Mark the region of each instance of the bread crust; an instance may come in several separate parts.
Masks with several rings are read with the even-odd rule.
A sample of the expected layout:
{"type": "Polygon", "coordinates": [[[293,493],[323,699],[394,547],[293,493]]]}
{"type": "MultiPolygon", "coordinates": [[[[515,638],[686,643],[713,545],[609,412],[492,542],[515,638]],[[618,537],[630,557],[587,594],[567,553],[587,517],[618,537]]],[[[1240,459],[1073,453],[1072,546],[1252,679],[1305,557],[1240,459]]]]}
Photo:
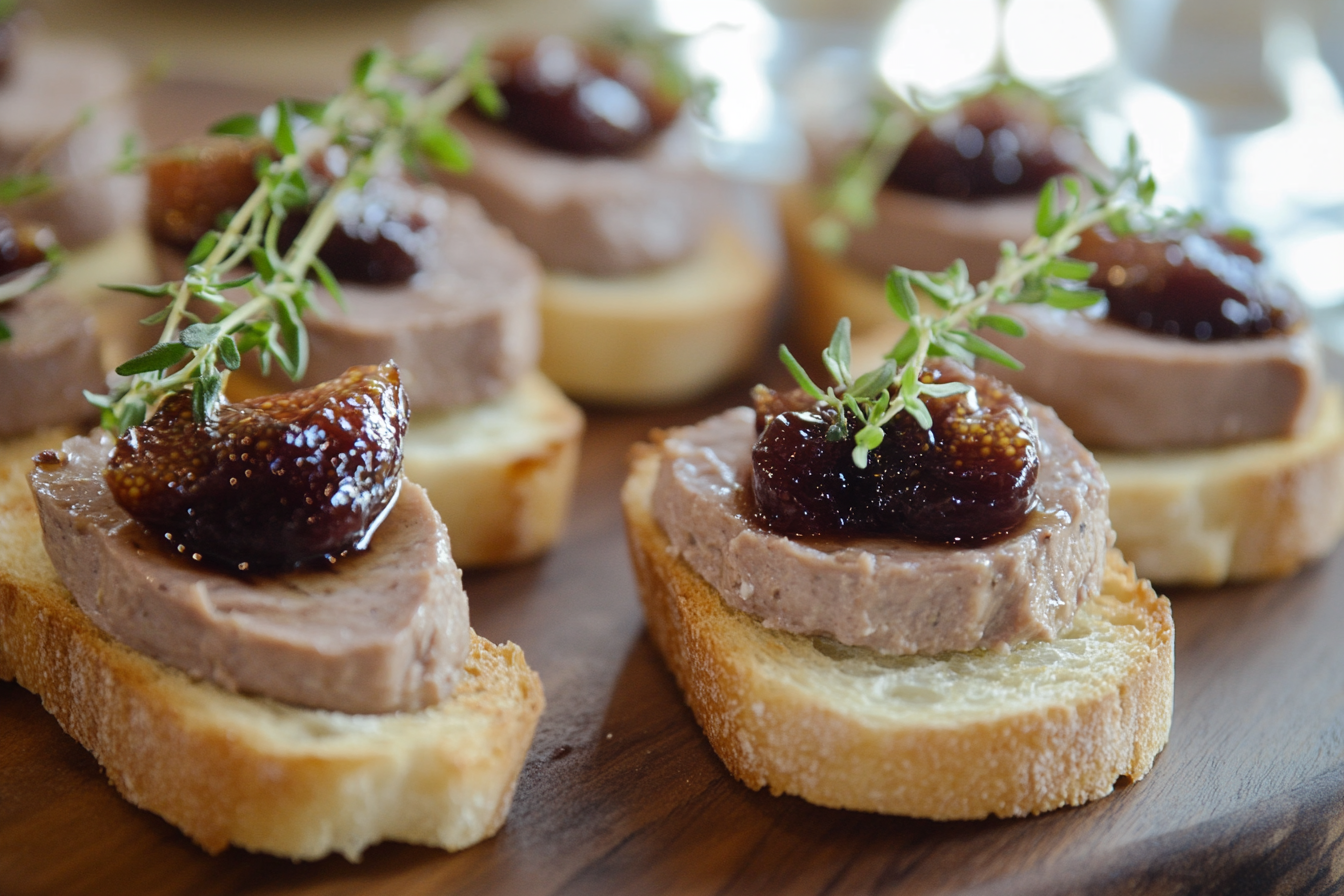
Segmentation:
{"type": "Polygon", "coordinates": [[[585,402],[646,406],[691,400],[751,367],[768,326],[779,281],[779,265],[743,233],[742,224],[723,218],[708,230],[700,248],[685,260],[646,273],[605,277],[551,271],[545,274],[541,291],[542,341],[541,369],[569,395],[585,402]]]}
{"type": "Polygon", "coordinates": [[[1111,485],[1111,517],[1119,546],[1144,576],[1161,583],[1206,586],[1291,575],[1301,567],[1330,553],[1344,534],[1344,418],[1339,386],[1328,386],[1311,429],[1298,436],[1207,449],[1161,452],[1095,452],[1111,485]]]}
{"type": "Polygon", "coordinates": [[[213,854],[231,844],[296,859],[314,859],[335,851],[355,860],[369,844],[389,839],[459,850],[491,835],[502,825],[544,701],[540,682],[515,644],[496,645],[474,634],[463,680],[451,699],[422,712],[361,716],[287,706],[265,698],[242,696],[191,678],[123,646],[93,626],[58,580],[41,544],[40,527],[27,483],[27,454],[52,440],[49,434],[5,446],[0,462],[0,679],[12,679],[37,694],[63,728],[98,758],[113,785],[132,803],[161,815],[213,854]]]}
{"type": "Polygon", "coordinates": [[[723,604],[716,592],[675,555],[650,513],[649,502],[658,464],[657,448],[643,444],[634,450],[632,471],[623,491],[628,539],[650,634],[671,668],[709,740],[732,773],[750,787],[797,795],[820,805],[938,819],[970,819],[1033,814],[1107,795],[1119,777],[1142,778],[1167,739],[1171,720],[1174,638],[1169,602],[1136,576],[1117,551],[1111,553],[1101,595],[1084,604],[1080,622],[1057,642],[1029,649],[1061,658],[1045,668],[1015,647],[1010,653],[947,654],[936,658],[885,658],[873,652],[770,630],[723,604]],[[964,670],[996,664],[1015,667],[1014,654],[1044,678],[1065,680],[1063,700],[1034,680],[1025,688],[1004,688],[1000,700],[978,706],[944,701],[945,711],[897,711],[891,700],[860,700],[856,684],[889,667],[938,663],[957,672],[942,676],[955,692],[964,670]],[[1089,624],[1121,646],[1093,650],[1078,642],[1077,629],[1089,624]],[[1072,661],[1075,647],[1104,660],[1097,666],[1072,661]],[[849,676],[846,668],[868,671],[849,676]]]}

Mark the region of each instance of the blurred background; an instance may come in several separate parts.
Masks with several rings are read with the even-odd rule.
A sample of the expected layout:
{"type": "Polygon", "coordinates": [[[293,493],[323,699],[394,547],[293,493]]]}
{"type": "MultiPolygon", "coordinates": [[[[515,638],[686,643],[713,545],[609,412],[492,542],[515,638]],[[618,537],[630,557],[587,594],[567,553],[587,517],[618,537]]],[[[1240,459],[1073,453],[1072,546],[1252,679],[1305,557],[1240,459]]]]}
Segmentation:
{"type": "Polygon", "coordinates": [[[896,91],[950,92],[992,72],[1009,75],[1062,98],[1103,160],[1113,159],[1132,132],[1155,169],[1168,204],[1204,207],[1215,224],[1248,226],[1257,234],[1273,267],[1315,310],[1326,336],[1340,349],[1344,342],[1344,0],[700,0],[514,0],[428,4],[421,0],[265,0],[40,0],[32,3],[52,31],[111,39],[141,63],[165,60],[170,81],[205,82],[284,93],[319,95],[342,83],[351,58],[376,41],[406,51],[442,29],[480,29],[488,33],[584,30],[615,21],[644,23],[683,38],[678,51],[692,74],[718,82],[703,123],[707,162],[744,178],[782,183],[802,177],[807,163],[804,129],[820,125],[861,127],[874,84],[896,91]]]}

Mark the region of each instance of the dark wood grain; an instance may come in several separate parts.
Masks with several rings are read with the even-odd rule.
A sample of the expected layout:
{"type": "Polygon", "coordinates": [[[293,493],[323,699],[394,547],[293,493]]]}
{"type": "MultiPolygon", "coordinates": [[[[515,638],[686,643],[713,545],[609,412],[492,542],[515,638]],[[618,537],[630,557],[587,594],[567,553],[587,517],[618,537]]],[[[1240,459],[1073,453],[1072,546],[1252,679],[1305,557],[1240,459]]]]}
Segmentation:
{"type": "MultiPolygon", "coordinates": [[[[492,840],[456,855],[396,844],[374,846],[357,865],[338,858],[300,865],[235,849],[210,858],[169,824],[120,800],[88,753],[64,734],[31,694],[12,684],[0,684],[0,894],[275,894],[778,894],[1329,893],[1339,891],[1344,847],[1344,551],[1286,582],[1172,595],[1178,635],[1175,719],[1170,742],[1147,778],[1093,804],[1032,819],[970,823],[937,823],[830,810],[749,790],[732,779],[712,753],[644,632],[624,545],[617,501],[628,446],[654,426],[688,422],[739,400],[747,383],[739,383],[699,405],[637,414],[591,411],[573,517],[563,541],[546,558],[517,568],[467,575],[474,625],[490,639],[517,641],[544,680],[548,702],[505,829],[492,840]]],[[[170,85],[162,94],[192,107],[161,115],[156,134],[189,133],[239,99],[170,85]]]]}

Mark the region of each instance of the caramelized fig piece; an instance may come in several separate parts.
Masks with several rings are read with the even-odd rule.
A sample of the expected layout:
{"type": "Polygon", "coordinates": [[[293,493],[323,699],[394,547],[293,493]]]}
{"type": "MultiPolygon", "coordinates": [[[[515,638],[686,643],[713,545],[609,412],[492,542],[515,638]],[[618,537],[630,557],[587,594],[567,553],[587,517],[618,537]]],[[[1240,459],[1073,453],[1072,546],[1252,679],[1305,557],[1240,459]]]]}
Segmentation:
{"type": "Polygon", "coordinates": [[[153,239],[189,251],[208,230],[215,228],[221,215],[241,207],[256,187],[255,165],[258,158],[270,151],[265,141],[220,137],[155,154],[146,163],[147,189],[147,224],[153,239]]]}
{"type": "Polygon", "coordinates": [[[1081,141],[1076,134],[1056,124],[1043,102],[991,93],[970,100],[931,121],[913,137],[888,179],[886,184],[903,190],[957,199],[964,199],[1036,193],[1050,178],[1072,170],[1082,153],[1081,141]]]}
{"type": "Polygon", "coordinates": [[[1107,318],[1142,330],[1202,341],[1234,339],[1284,333],[1296,328],[1305,317],[1300,301],[1287,287],[1269,278],[1260,263],[1262,254],[1249,242],[1224,235],[1189,231],[1174,234],[1117,236],[1102,226],[1085,232],[1072,255],[1098,265],[1090,283],[1107,294],[1107,318]]]}
{"type": "Polygon", "coordinates": [[[508,106],[499,123],[506,128],[544,147],[580,155],[617,155],[632,152],[674,121],[680,105],[659,94],[642,62],[579,43],[554,34],[533,42],[516,42],[501,46],[491,56],[499,65],[498,88],[508,106]]]}
{"type": "Polygon", "coordinates": [[[46,254],[39,245],[42,229],[29,225],[16,224],[4,215],[0,215],[0,278],[25,270],[46,260],[46,254]]]}
{"type": "Polygon", "coordinates": [[[758,510],[772,529],[789,535],[817,535],[853,531],[853,486],[859,472],[850,458],[851,442],[829,441],[825,437],[836,415],[828,406],[808,410],[782,410],[772,415],[752,451],[752,488],[758,510]]]}
{"type": "Polygon", "coordinates": [[[870,454],[867,468],[858,474],[854,497],[870,530],[951,543],[975,543],[1006,533],[1026,518],[1034,504],[1034,487],[1039,468],[1039,438],[1022,397],[994,378],[945,363],[928,366],[920,378],[926,382],[969,382],[974,390],[950,397],[924,399],[934,423],[927,431],[907,413],[896,416],[885,428],[884,442],[870,454]]]}
{"type": "MultiPolygon", "coordinates": [[[[811,410],[783,410],[775,414],[753,449],[753,487],[758,510],[769,527],[789,535],[876,534],[950,543],[976,543],[1007,533],[1031,512],[1039,463],[1039,439],[1023,400],[1005,384],[956,364],[930,364],[920,377],[926,382],[968,381],[973,391],[949,397],[925,399],[934,424],[926,431],[908,414],[900,414],[886,425],[883,444],[869,454],[866,469],[856,468],[851,457],[852,439],[825,441],[838,416],[831,407],[815,403],[811,410]]],[[[850,433],[858,427],[849,420],[850,433]]]]}
{"type": "Polygon", "coordinates": [[[282,570],[365,547],[397,496],[402,465],[401,444],[409,414],[396,365],[353,367],[341,377],[308,389],[219,406],[217,421],[202,425],[193,420],[190,395],[181,393],[169,397],[151,420],[126,432],[117,442],[105,476],[114,498],[135,520],[163,536],[181,554],[252,572],[282,570]]]}
{"type": "MultiPolygon", "coordinates": [[[[423,268],[426,255],[435,250],[438,236],[421,210],[421,204],[429,200],[423,191],[400,179],[380,177],[369,180],[362,190],[345,194],[338,202],[338,221],[318,254],[339,280],[373,284],[404,283],[423,268]]],[[[287,248],[297,236],[309,217],[305,211],[291,212],[281,229],[280,246],[287,248]]]]}

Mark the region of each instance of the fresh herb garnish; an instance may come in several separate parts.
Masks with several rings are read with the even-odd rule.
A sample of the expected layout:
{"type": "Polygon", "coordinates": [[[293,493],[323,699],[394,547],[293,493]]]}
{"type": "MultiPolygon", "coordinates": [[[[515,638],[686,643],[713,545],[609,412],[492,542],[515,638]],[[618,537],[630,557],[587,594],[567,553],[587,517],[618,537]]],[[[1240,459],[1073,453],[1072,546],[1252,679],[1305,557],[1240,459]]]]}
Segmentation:
{"type": "Polygon", "coordinates": [[[301,315],[315,304],[310,270],[339,303],[342,295],[334,276],[317,255],[335,225],[339,196],[360,188],[379,170],[424,159],[437,166],[459,171],[471,161],[464,138],[446,124],[448,113],[470,96],[494,93],[479,47],[450,75],[441,62],[425,55],[400,59],[381,49],[371,50],[355,62],[350,87],[324,103],[279,102],[272,117],[238,116],[216,125],[215,132],[239,135],[265,134],[275,153],[258,164],[256,189],[220,230],[208,231],[188,254],[184,278],[156,285],[109,285],[111,289],[170,300],[164,308],[141,323],[164,325],[157,345],[116,368],[127,380],[105,395],[85,393],[89,401],[102,409],[102,426],[119,434],[147,419],[166,395],[190,389],[195,418],[202,423],[212,418],[230,371],[239,368],[242,353],[257,348],[265,371],[273,359],[293,380],[301,378],[307,366],[308,342],[301,315]],[[321,147],[338,147],[346,156],[345,170],[316,198],[304,176],[304,161],[315,148],[299,138],[305,124],[322,136],[321,147]],[[298,236],[282,255],[279,248],[280,228],[290,211],[309,206],[317,202],[298,236]],[[194,298],[216,310],[208,321],[187,308],[194,298]],[[244,289],[250,298],[238,306],[224,296],[230,289],[244,289]],[[251,264],[252,273],[229,279],[242,264],[251,264]]]}
{"type": "Polygon", "coordinates": [[[990,312],[991,306],[1018,303],[1042,303],[1062,309],[1077,309],[1096,303],[1104,294],[1085,285],[1096,266],[1068,257],[1083,231],[1102,223],[1119,235],[1171,226],[1187,217],[1152,210],[1156,186],[1131,137],[1125,159],[1108,181],[1089,176],[1092,195],[1084,195],[1079,179],[1067,176],[1049,182],[1040,195],[1034,235],[1020,246],[1005,240],[994,276],[972,287],[964,262],[958,260],[943,272],[923,272],[895,266],[886,279],[886,298],[894,313],[909,326],[878,367],[855,377],[850,368],[850,322],[842,318],[822,359],[837,385],[821,391],[784,345],[778,355],[805,393],[837,410],[836,422],[826,434],[831,441],[849,440],[854,425],[852,459],[858,468],[867,467],[867,454],[883,442],[883,426],[901,412],[908,412],[927,430],[933,421],[921,398],[954,395],[970,388],[963,383],[923,383],[919,376],[928,357],[946,356],[969,363],[980,357],[1020,370],[1020,362],[972,331],[983,326],[1014,336],[1022,336],[1025,328],[1013,318],[990,312]],[[921,305],[917,290],[927,298],[931,311],[921,305]]]}

